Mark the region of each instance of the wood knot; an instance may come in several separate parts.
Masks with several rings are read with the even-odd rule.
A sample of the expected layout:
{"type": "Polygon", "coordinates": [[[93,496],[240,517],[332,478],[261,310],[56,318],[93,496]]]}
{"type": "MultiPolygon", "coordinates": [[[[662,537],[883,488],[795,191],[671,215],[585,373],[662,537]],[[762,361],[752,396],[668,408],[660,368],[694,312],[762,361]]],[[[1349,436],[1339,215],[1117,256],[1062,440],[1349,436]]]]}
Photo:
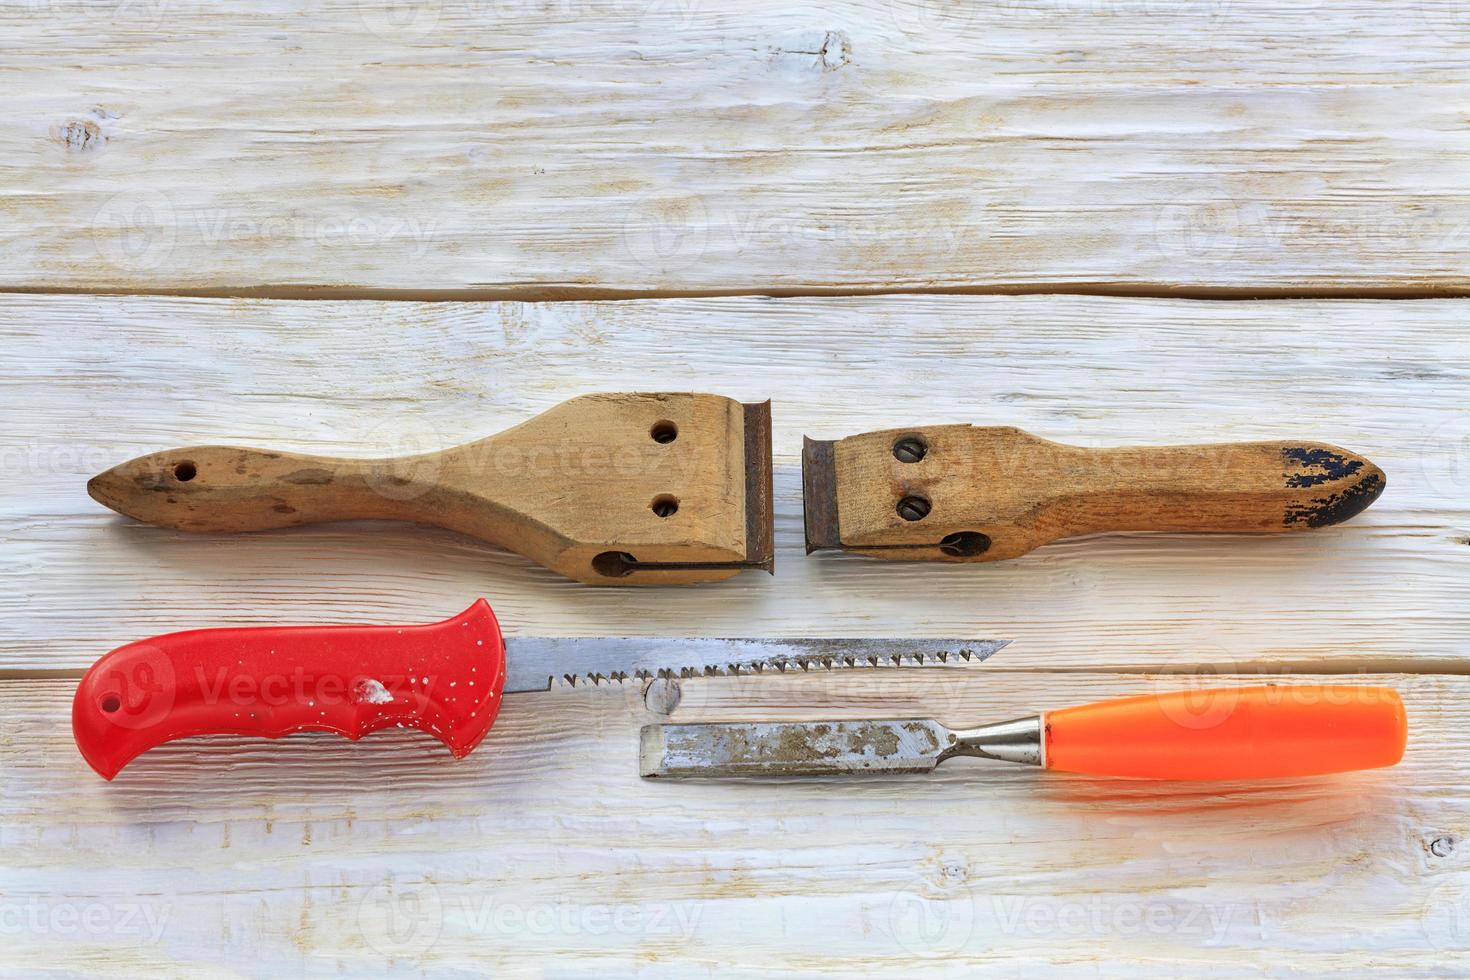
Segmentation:
{"type": "Polygon", "coordinates": [[[847,33],[839,30],[828,30],[817,40],[811,33],[803,32],[790,38],[791,44],[784,43],[770,48],[770,60],[774,64],[792,56],[798,56],[798,60],[787,62],[792,67],[800,66],[801,71],[806,72],[814,68],[822,73],[834,72],[852,63],[852,42],[847,33]]]}
{"type": "Polygon", "coordinates": [[[54,132],[54,137],[65,146],[68,152],[79,153],[91,152],[100,148],[106,141],[98,124],[91,120],[70,120],[54,132]]]}
{"type": "Polygon", "coordinates": [[[828,31],[824,37],[818,53],[820,65],[823,71],[836,71],[852,62],[852,44],[848,35],[841,31],[828,31]]]}

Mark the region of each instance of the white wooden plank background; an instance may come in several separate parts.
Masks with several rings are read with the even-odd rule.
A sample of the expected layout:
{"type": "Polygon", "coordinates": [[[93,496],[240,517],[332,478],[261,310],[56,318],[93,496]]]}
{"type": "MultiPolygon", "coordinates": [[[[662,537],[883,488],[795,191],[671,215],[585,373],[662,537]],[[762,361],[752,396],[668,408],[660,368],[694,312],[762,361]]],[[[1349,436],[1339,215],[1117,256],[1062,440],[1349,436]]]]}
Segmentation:
{"type": "Polygon", "coordinates": [[[1465,975],[1470,939],[1466,573],[1470,555],[1470,308],[1468,300],[1365,301],[1470,291],[1470,11],[1458,0],[1303,2],[777,0],[74,0],[0,0],[0,326],[0,974],[151,976],[786,976],[1465,975]],[[970,723],[1116,694],[1255,679],[1392,683],[1410,706],[1410,752],[1394,770],[1259,786],[1148,786],[954,762],[929,777],[773,784],[647,783],[634,775],[639,691],[617,688],[516,698],[482,749],[458,764],[426,735],[195,741],[164,747],[104,785],[77,756],[66,722],[75,674],[115,644],[184,626],[436,619],[490,597],[510,633],[981,635],[1016,641],[981,669],[713,680],[686,684],[678,719],[924,714],[970,723]],[[213,440],[356,455],[433,448],[488,434],[585,390],[698,389],[775,402],[777,572],[691,590],[592,590],[449,532],[384,524],[339,525],[229,538],[190,536],[126,522],[87,499],[84,478],[135,453],[213,440]],[[1001,423],[1088,445],[1305,436],[1363,451],[1389,472],[1385,497],[1349,525],[1286,538],[1113,535],[1060,543],[1015,562],[955,569],[801,553],[799,437],[834,437],[906,421],[1001,423]],[[851,294],[921,290],[998,293],[1062,288],[1135,294],[1356,296],[1292,301],[851,294]],[[626,302],[483,302],[629,296],[626,302]]]}
{"type": "Polygon", "coordinates": [[[993,4],[918,0],[429,0],[411,5],[392,0],[0,0],[5,108],[0,115],[0,286],[46,290],[328,290],[523,298],[589,293],[1034,288],[1465,291],[1470,273],[1469,15],[1461,0],[1282,2],[1275,0],[1012,0],[993,4]]]}
{"type": "Polygon", "coordinates": [[[198,976],[433,974],[690,976],[725,969],[752,976],[1068,975],[1462,975],[1470,940],[1465,661],[1470,424],[1465,300],[1217,302],[1063,296],[702,299],[556,304],[327,302],[0,294],[0,747],[0,965],[18,973],[198,976]],[[646,715],[636,691],[616,688],[516,698],[482,749],[458,764],[427,736],[393,732],[354,745],[328,738],[196,741],[166,746],[104,785],[77,757],[67,724],[72,673],[125,640],[189,625],[437,619],[485,594],[513,633],[1002,635],[1017,640],[985,668],[686,682],[678,719],[929,713],[962,724],[1117,694],[1257,678],[1383,682],[1403,690],[1413,725],[1406,763],[1386,772],[1253,786],[1147,786],[953,762],[930,777],[769,785],[650,783],[637,779],[633,740],[646,715]],[[215,439],[347,454],[431,447],[494,432],[578,392],[688,387],[774,401],[778,579],[752,573],[716,586],[675,590],[597,590],[571,585],[521,559],[443,532],[383,524],[338,525],[228,538],[185,535],[126,522],[86,498],[85,476],[144,450],[215,439]],[[802,556],[797,453],[802,433],[831,438],[904,420],[998,422],[1089,445],[1305,435],[1361,450],[1389,472],[1386,495],[1353,523],[1298,537],[1103,536],[1050,546],[1016,562],[968,567],[891,565],[843,555],[802,556]]]}
{"type": "Polygon", "coordinates": [[[0,296],[0,314],[13,354],[0,368],[0,383],[17,409],[0,415],[11,489],[5,562],[0,567],[0,667],[86,666],[100,651],[160,627],[319,620],[324,611],[345,621],[426,621],[453,614],[480,593],[492,599],[508,632],[523,633],[982,633],[1037,640],[1007,653],[1009,664],[1072,666],[1324,661],[1437,663],[1461,657],[1470,614],[1460,601],[1469,560],[1470,414],[1464,401],[1470,361],[1460,301],[1231,303],[1071,297],[921,297],[683,300],[540,305],[296,302],[0,296]],[[230,538],[165,531],[121,519],[86,496],[85,477],[145,451],[212,442],[360,455],[436,449],[488,435],[586,390],[669,390],[694,388],[773,403],[778,581],[751,573],[710,588],[652,592],[583,588],[522,559],[447,532],[404,525],[328,525],[230,538]],[[1271,537],[1116,535],[1051,545],[1020,561],[959,567],[887,564],[840,554],[803,555],[799,471],[801,435],[831,438],[911,421],[1013,424],[1050,438],[1092,445],[1247,440],[1293,435],[1336,443],[1367,455],[1388,471],[1389,489],[1359,520],[1314,534],[1271,537]]]}
{"type": "MultiPolygon", "coordinates": [[[[1151,787],[956,761],[927,776],[758,783],[639,781],[634,764],[638,725],[648,718],[617,691],[562,693],[509,701],[491,741],[457,764],[435,742],[396,733],[353,744],[329,738],[175,743],[141,759],[112,785],[82,771],[64,724],[72,687],[56,680],[6,684],[0,734],[15,751],[1,797],[8,917],[40,928],[6,927],[6,961],[18,971],[173,976],[376,975],[383,970],[445,976],[698,976],[724,969],[746,977],[948,976],[1291,975],[1358,977],[1376,967],[1394,976],[1462,976],[1470,931],[1465,782],[1466,678],[1454,676],[1379,675],[1346,678],[1395,685],[1414,719],[1412,748],[1400,767],[1363,774],[1253,785],[1151,787]]],[[[802,681],[758,700],[706,684],[706,714],[733,717],[932,710],[934,692],[906,672],[894,682],[857,682],[839,694],[802,681]]],[[[1010,672],[998,667],[948,691],[957,716],[1021,713],[1038,703],[1137,692],[1140,678],[1100,673],[1010,672]]]]}

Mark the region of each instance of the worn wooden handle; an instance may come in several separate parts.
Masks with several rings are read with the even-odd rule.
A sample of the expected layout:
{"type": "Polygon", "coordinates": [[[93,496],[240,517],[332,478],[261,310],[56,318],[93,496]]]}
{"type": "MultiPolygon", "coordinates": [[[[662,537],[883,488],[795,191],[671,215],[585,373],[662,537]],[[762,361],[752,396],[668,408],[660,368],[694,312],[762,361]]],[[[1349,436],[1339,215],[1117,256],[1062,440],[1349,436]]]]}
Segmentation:
{"type": "Polygon", "coordinates": [[[417,469],[407,460],[359,460],[227,446],[195,446],[151,454],[114,468],[89,480],[88,489],[93,498],[126,515],[165,527],[202,532],[255,531],[324,521],[402,517],[406,511],[399,506],[428,490],[419,480],[403,478],[417,469]]]}
{"type": "Polygon", "coordinates": [[[720,396],[699,394],[609,394],[575,398],[499,435],[437,452],[385,459],[346,459],[225,446],[200,446],[159,452],[124,463],[93,478],[87,487],[94,499],[127,516],[161,526],[197,532],[252,531],[343,519],[396,519],[431,524],[468,534],[520,553],[574,579],[594,584],[685,584],[726,578],[748,568],[770,568],[773,557],[768,403],[748,406],[720,396]]]}
{"type": "Polygon", "coordinates": [[[808,550],[833,546],[885,558],[976,561],[1012,558],[1059,538],[1108,531],[1234,532],[1300,531],[1338,523],[1359,513],[1383,492],[1385,474],[1367,459],[1331,445],[1296,441],[1104,449],[1091,449],[1052,442],[1013,428],[986,428],[958,425],[872,432],[829,443],[808,440],[804,460],[808,550]]]}

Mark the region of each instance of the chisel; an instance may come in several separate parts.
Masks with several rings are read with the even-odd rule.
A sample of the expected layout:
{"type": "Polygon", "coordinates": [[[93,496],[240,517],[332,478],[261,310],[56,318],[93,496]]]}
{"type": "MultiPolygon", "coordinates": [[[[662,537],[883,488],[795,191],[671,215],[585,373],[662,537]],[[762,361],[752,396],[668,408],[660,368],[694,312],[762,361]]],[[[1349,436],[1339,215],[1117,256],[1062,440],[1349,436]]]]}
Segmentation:
{"type": "Polygon", "coordinates": [[[951,729],[932,719],[790,723],[653,724],[641,730],[641,774],[646,777],[783,776],[927,772],[956,755],[980,757],[1081,774],[1158,779],[1221,780],[1303,776],[1392,766],[1401,759],[1406,743],[1406,717],[1399,695],[1390,688],[1359,686],[1287,686],[1283,685],[1172,692],[1099,702],[971,729],[951,729]]]}
{"type": "Polygon", "coordinates": [[[253,735],[274,738],[308,730],[335,733],[353,740],[386,727],[411,727],[430,733],[448,746],[455,757],[467,755],[485,736],[499,712],[503,695],[547,691],[556,686],[639,679],[892,666],[939,666],[981,662],[1005,645],[1006,640],[880,639],[570,638],[504,637],[490,605],[482,598],[458,616],[435,624],[394,626],[306,626],[203,629],[173,633],[125,645],[100,658],[82,678],[73,702],[73,731],[81,753],[93,769],[109,780],[141,752],[168,741],[204,734],[253,735]]]}

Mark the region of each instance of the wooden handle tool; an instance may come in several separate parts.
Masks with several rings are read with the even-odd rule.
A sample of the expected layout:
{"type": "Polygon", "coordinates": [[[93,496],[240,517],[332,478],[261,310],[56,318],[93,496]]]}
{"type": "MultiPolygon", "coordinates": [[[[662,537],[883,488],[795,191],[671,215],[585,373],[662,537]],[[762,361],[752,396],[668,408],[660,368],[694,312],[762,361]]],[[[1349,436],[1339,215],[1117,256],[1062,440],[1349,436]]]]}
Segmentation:
{"type": "Polygon", "coordinates": [[[1376,500],[1386,486],[1384,472],[1365,458],[1328,444],[1291,441],[1157,447],[1093,449],[1052,442],[1015,428],[947,425],[870,432],[836,441],[805,440],[803,467],[807,551],[836,548],[892,560],[985,561],[1014,558],[1050,541],[1085,534],[1113,531],[1219,532],[1290,532],[1333,525],[1355,516],[1376,500]]]}
{"type": "Polygon", "coordinates": [[[156,452],[121,464],[93,478],[87,486],[93,499],[127,516],[163,527],[200,532],[252,531],[347,519],[393,519],[431,524],[474,536],[528,557],[574,580],[597,585],[688,584],[725,579],[752,567],[772,571],[774,561],[769,402],[749,405],[711,394],[596,394],[577,397],[498,435],[438,452],[387,459],[345,459],[227,446],[201,446],[156,452]]]}

